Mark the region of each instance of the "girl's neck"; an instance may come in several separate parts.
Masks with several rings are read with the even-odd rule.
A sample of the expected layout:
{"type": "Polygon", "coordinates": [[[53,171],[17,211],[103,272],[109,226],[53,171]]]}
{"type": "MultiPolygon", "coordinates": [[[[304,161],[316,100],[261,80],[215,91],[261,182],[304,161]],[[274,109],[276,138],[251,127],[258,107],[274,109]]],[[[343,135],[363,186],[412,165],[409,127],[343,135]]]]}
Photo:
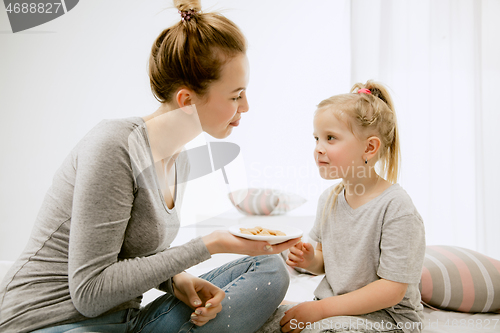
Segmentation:
{"type": "Polygon", "coordinates": [[[388,188],[392,185],[392,184],[381,177],[377,175],[373,177],[358,179],[343,179],[345,199],[351,208],[355,209],[365,204],[374,199],[384,192],[388,188]]]}

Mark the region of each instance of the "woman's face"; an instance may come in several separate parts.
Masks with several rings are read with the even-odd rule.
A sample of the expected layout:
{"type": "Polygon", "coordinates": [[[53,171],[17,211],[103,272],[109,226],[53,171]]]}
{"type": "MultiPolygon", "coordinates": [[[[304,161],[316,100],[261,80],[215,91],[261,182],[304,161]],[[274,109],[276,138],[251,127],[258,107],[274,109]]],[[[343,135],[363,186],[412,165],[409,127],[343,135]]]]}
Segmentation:
{"type": "Polygon", "coordinates": [[[232,58],[223,65],[220,79],[209,86],[207,94],[201,99],[194,102],[199,116],[203,131],[216,138],[224,138],[231,134],[233,128],[239,125],[241,114],[248,111],[249,107],[246,95],[246,88],[248,84],[249,76],[249,67],[248,60],[245,54],[241,54],[232,58]]]}

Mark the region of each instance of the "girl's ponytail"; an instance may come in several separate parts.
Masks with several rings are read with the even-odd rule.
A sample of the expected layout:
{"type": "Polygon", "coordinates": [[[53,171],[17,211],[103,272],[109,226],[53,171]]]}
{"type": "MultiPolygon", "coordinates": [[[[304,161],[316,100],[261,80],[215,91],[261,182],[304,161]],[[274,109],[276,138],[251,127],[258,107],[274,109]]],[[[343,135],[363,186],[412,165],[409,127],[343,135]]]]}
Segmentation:
{"type": "Polygon", "coordinates": [[[399,133],[397,123],[397,119],[392,99],[386,87],[382,84],[376,81],[369,80],[365,84],[359,83],[354,84],[351,90],[353,97],[358,99],[355,109],[350,113],[356,121],[354,123],[364,129],[371,131],[376,131],[380,136],[382,146],[378,158],[382,175],[386,180],[392,183],[396,183],[399,175],[400,155],[400,148],[399,133]],[[368,89],[370,93],[357,93],[361,89],[368,89]]]}

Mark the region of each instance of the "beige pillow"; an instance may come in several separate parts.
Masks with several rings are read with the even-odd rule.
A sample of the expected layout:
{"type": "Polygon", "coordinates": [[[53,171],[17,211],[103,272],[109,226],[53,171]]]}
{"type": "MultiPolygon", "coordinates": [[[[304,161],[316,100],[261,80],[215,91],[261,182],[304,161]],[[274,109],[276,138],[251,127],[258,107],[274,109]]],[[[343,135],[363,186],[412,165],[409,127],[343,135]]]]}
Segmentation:
{"type": "Polygon", "coordinates": [[[254,188],[250,188],[248,189],[242,189],[229,193],[229,198],[235,207],[241,212],[248,215],[281,215],[302,205],[307,200],[295,194],[274,189],[254,188]]]}
{"type": "Polygon", "coordinates": [[[455,311],[475,313],[482,312],[498,312],[500,308],[500,261],[468,249],[452,246],[427,246],[420,286],[422,301],[434,307],[455,311]]]}

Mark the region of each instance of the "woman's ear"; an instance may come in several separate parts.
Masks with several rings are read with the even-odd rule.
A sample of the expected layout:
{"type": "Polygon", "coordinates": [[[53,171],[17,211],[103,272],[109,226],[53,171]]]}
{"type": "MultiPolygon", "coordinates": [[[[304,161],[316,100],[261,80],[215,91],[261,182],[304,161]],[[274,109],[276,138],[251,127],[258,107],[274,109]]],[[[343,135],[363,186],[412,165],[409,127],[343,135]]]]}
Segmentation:
{"type": "Polygon", "coordinates": [[[179,108],[183,110],[185,113],[189,115],[193,113],[192,103],[193,103],[194,92],[187,88],[180,88],[177,92],[175,96],[175,99],[179,108]]]}
{"type": "Polygon", "coordinates": [[[376,136],[370,136],[366,141],[367,145],[366,146],[364,157],[365,160],[369,160],[375,156],[376,156],[381,146],[381,140],[376,136]]]}

